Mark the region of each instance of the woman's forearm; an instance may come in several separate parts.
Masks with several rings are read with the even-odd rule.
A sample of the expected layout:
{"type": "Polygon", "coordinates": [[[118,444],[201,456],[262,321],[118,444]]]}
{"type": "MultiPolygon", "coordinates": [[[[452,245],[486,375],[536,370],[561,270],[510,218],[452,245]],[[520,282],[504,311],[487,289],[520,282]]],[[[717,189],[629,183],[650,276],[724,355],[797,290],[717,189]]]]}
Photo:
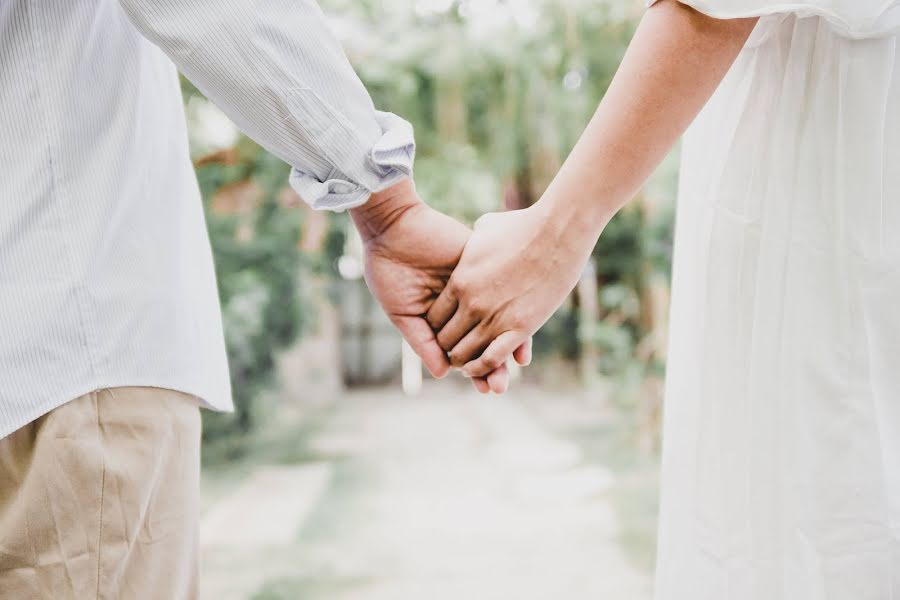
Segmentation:
{"type": "Polygon", "coordinates": [[[674,0],[663,0],[647,11],[608,91],[583,135],[540,202],[566,227],[581,227],[588,238],[595,239],[611,216],[629,201],[659,164],[711,96],[741,50],[756,23],[756,19],[724,20],[712,19],[674,0]]]}
{"type": "Polygon", "coordinates": [[[464,371],[471,376],[481,376],[498,366],[551,316],[575,285],[601,231],[615,212],[638,190],[713,93],[751,33],[756,20],[722,21],[709,18],[673,0],[663,0],[647,12],[612,84],[585,133],[540,201],[528,209],[486,216],[479,221],[448,284],[427,313],[429,324],[438,331],[437,340],[455,366],[466,365],[464,371]]]}

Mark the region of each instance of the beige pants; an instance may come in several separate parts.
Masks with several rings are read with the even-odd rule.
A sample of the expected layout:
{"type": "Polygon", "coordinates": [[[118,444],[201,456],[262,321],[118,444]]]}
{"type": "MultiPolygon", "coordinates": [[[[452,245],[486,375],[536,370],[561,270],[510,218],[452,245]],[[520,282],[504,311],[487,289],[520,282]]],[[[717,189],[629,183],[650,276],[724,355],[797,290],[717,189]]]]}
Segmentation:
{"type": "Polygon", "coordinates": [[[198,404],[193,397],[173,391],[151,388],[117,388],[94,392],[74,400],[0,440],[0,599],[30,600],[143,599],[178,600],[197,597],[200,423],[198,404]]]}

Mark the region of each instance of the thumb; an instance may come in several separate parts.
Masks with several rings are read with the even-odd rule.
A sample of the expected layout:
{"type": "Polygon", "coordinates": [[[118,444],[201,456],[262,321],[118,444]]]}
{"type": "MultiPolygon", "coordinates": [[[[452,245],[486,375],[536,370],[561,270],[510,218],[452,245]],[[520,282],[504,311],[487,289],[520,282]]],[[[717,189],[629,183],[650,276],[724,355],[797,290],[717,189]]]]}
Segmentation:
{"type": "Polygon", "coordinates": [[[450,369],[450,364],[443,349],[438,345],[435,334],[424,318],[416,316],[392,316],[391,320],[402,335],[421,359],[426,367],[433,376],[440,379],[446,376],[450,369]]]}

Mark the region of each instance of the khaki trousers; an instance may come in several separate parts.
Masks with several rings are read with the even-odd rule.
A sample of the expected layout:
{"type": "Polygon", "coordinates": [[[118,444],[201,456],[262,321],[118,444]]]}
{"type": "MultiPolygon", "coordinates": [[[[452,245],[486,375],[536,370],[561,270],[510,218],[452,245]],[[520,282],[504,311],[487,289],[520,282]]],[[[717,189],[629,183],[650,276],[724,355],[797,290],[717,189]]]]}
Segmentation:
{"type": "Polygon", "coordinates": [[[177,600],[197,598],[200,426],[199,404],[194,397],[168,390],[152,388],[116,388],[93,392],[64,405],[0,440],[0,598],[19,600],[154,599],[177,600]]]}

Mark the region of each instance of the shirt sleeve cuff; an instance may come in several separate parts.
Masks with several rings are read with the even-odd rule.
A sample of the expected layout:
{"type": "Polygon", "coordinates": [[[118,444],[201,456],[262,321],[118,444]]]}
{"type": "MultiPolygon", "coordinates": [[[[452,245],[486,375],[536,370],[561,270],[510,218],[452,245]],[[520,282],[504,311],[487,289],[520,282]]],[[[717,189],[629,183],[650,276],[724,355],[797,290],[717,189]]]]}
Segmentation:
{"type": "Polygon", "coordinates": [[[324,181],[311,174],[295,168],[291,171],[290,184],[299,195],[315,210],[344,211],[364,204],[374,192],[380,191],[412,176],[416,145],[412,125],[392,113],[376,112],[375,117],[383,133],[368,153],[356,164],[351,160],[351,173],[345,173],[336,166],[324,181]]]}

